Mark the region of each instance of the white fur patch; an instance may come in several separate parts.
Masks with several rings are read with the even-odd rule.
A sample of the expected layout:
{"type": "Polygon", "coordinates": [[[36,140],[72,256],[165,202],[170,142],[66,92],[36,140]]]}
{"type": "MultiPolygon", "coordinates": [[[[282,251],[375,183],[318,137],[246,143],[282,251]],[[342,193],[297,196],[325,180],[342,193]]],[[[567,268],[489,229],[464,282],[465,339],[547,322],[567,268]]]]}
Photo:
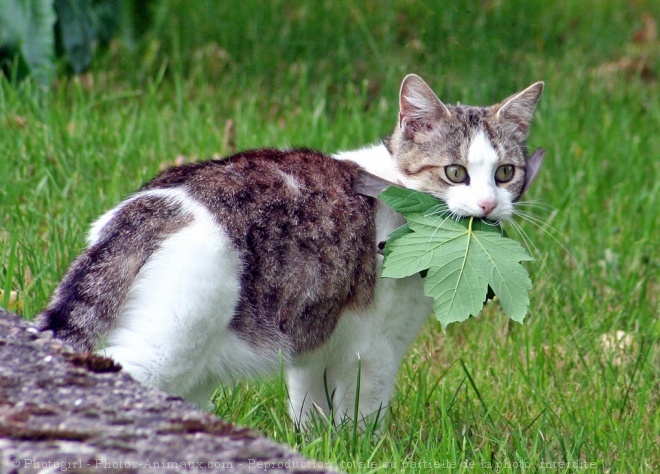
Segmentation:
{"type": "Polygon", "coordinates": [[[166,239],[138,273],[119,316],[117,325],[107,336],[105,348],[100,351],[118,362],[138,380],[145,384],[201,403],[210,396],[219,381],[230,383],[243,378],[278,370],[279,363],[278,348],[261,353],[245,342],[228,328],[238,302],[240,287],[241,260],[239,255],[224,231],[216,223],[206,209],[187,196],[182,190],[150,191],[136,195],[132,200],[148,195],[168,196],[184,205],[185,210],[193,214],[193,222],[166,239]]]}
{"type": "Polygon", "coordinates": [[[495,180],[495,172],[499,164],[498,156],[491,142],[481,130],[473,138],[468,151],[467,170],[470,179],[469,185],[459,184],[450,187],[447,194],[446,201],[450,210],[456,214],[462,216],[487,217],[492,220],[500,220],[510,218],[513,207],[510,192],[498,186],[495,180]],[[494,207],[492,211],[487,214],[484,208],[494,207]]]}
{"type": "Polygon", "coordinates": [[[468,163],[469,171],[472,171],[469,176],[473,176],[475,171],[480,171],[488,173],[491,179],[493,178],[495,170],[498,164],[498,156],[489,139],[488,139],[483,131],[479,131],[472,140],[468,152],[468,163]]]}
{"type": "Polygon", "coordinates": [[[374,145],[356,150],[339,152],[332,156],[336,159],[352,161],[360,166],[367,171],[386,180],[396,183],[401,180],[401,174],[398,170],[394,159],[382,142],[374,145]]]}

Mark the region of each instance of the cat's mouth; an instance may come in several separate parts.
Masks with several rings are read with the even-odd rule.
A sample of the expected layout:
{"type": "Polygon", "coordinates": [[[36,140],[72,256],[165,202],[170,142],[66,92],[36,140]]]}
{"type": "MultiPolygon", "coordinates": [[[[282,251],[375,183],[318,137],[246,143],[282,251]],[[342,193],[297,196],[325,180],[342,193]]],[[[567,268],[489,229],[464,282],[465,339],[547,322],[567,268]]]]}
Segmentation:
{"type": "Polygon", "coordinates": [[[511,206],[501,202],[496,204],[477,204],[470,206],[447,206],[447,213],[457,218],[468,218],[472,217],[486,221],[498,223],[510,219],[513,214],[512,206],[511,206]]]}

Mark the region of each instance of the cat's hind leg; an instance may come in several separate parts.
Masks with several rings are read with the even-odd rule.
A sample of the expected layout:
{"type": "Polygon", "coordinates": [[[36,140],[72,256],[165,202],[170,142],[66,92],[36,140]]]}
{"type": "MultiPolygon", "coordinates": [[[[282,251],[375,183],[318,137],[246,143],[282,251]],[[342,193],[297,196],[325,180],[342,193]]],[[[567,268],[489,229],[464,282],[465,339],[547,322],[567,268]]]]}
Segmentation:
{"type": "Polygon", "coordinates": [[[106,337],[105,346],[99,352],[113,358],[142,383],[194,401],[200,404],[212,394],[214,381],[232,382],[260,366],[260,354],[228,328],[239,300],[241,263],[238,253],[222,229],[204,212],[198,210],[192,223],[165,239],[139,272],[129,291],[115,327],[106,337]]]}

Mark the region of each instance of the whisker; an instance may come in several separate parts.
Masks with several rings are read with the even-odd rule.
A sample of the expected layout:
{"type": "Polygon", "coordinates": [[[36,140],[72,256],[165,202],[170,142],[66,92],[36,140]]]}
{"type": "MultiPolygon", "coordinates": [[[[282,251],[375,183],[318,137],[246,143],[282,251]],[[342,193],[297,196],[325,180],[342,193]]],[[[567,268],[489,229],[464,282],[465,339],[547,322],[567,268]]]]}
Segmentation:
{"type": "Polygon", "coordinates": [[[433,212],[428,213],[423,216],[428,217],[436,215],[442,216],[449,213],[449,210],[447,205],[439,205],[434,207],[438,208],[433,212]]]}
{"type": "Polygon", "coordinates": [[[496,221],[482,220],[482,222],[486,225],[495,227],[500,226],[501,222],[500,220],[496,221]]]}
{"type": "Polygon", "coordinates": [[[556,211],[551,214],[547,219],[542,219],[530,213],[524,211],[518,210],[514,210],[514,214],[544,230],[549,229],[556,234],[560,232],[549,223],[556,214],[556,211]]]}
{"type": "MultiPolygon", "coordinates": [[[[547,222],[551,219],[544,220],[526,212],[518,210],[514,210],[514,215],[515,215],[528,222],[543,231],[563,249],[577,265],[578,261],[574,255],[570,251],[554,234],[559,234],[559,231],[547,222]]],[[[522,231],[522,229],[518,223],[514,224],[522,231]]],[[[513,220],[507,221],[513,223],[513,220]]],[[[555,210],[552,214],[556,214],[555,210]]]]}
{"type": "Polygon", "coordinates": [[[549,205],[541,201],[529,200],[527,201],[519,201],[515,203],[516,207],[520,206],[530,208],[537,209],[541,209],[545,211],[551,211],[554,209],[549,205]]]}
{"type": "Polygon", "coordinates": [[[430,248],[431,243],[436,233],[445,222],[452,217],[453,213],[447,209],[446,210],[442,210],[442,213],[440,212],[437,213],[438,218],[444,218],[436,227],[436,228],[433,233],[429,239],[427,250],[427,252],[430,248]]]}
{"type": "Polygon", "coordinates": [[[506,220],[506,224],[511,226],[511,230],[519,236],[531,256],[537,258],[541,263],[541,268],[546,268],[546,259],[543,255],[540,250],[533,242],[519,224],[512,219],[506,220]]]}

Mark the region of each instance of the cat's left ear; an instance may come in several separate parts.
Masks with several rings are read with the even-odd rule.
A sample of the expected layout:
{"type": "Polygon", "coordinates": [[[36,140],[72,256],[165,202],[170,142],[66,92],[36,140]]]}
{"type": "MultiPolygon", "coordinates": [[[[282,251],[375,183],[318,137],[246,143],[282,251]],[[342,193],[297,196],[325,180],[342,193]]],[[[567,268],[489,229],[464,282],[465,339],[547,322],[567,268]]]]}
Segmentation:
{"type": "Polygon", "coordinates": [[[541,81],[535,83],[522,91],[511,96],[495,106],[496,110],[496,118],[515,127],[518,130],[526,137],[534,111],[536,107],[544,88],[544,83],[541,81]]]}

